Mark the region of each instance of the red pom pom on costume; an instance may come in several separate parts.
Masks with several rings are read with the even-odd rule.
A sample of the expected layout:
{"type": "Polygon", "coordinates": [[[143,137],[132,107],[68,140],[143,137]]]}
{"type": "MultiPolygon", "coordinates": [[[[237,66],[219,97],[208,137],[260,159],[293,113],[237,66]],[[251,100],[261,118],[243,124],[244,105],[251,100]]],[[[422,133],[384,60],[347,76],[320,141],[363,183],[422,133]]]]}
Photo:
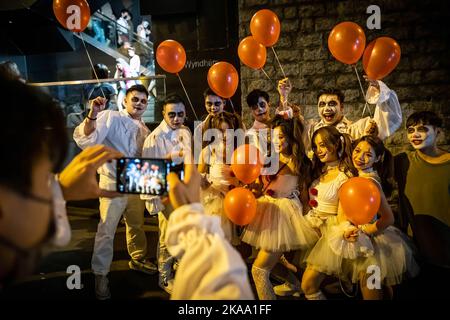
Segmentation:
{"type": "Polygon", "coordinates": [[[317,207],[318,206],[318,202],[315,200],[313,199],[309,201],[309,205],[312,207],[317,207]]]}
{"type": "Polygon", "coordinates": [[[311,188],[310,190],[310,194],[314,196],[317,196],[318,194],[318,190],[315,188],[311,188]]]}

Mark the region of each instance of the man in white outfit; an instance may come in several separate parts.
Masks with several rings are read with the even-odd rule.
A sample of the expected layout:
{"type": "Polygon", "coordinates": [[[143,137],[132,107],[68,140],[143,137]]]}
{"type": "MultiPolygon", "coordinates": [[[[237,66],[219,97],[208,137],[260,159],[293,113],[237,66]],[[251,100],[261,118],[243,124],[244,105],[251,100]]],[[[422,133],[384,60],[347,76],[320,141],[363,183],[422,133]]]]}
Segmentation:
{"type": "MultiPolygon", "coordinates": [[[[96,277],[96,294],[99,299],[110,299],[110,294],[107,276],[109,272],[113,256],[113,247],[114,237],[118,223],[122,215],[125,215],[126,227],[127,245],[131,260],[129,264],[130,268],[151,274],[156,272],[156,267],[145,259],[147,252],[147,240],[143,229],[144,219],[144,202],[136,195],[126,195],[112,199],[100,197],[100,219],[96,235],[92,260],[92,269],[96,277]]],[[[143,85],[134,85],[127,90],[124,101],[126,109],[120,111],[104,110],[106,99],[99,97],[92,101],[90,112],[84,121],[74,130],[74,139],[81,149],[100,143],[113,148],[117,150],[127,157],[137,157],[141,156],[142,147],[145,139],[150,132],[141,118],[147,107],[148,92],[143,85]]],[[[100,178],[99,187],[108,190],[116,190],[116,166],[115,161],[104,165],[99,170],[100,178]]]]}
{"type": "MultiPolygon", "coordinates": [[[[145,141],[142,153],[143,157],[148,158],[157,158],[170,160],[180,163],[183,161],[184,156],[191,153],[192,135],[188,128],[183,125],[186,117],[185,105],[182,99],[176,95],[171,95],[166,98],[163,105],[163,119],[159,126],[149,135],[145,141]]],[[[157,250],[159,278],[159,286],[171,295],[173,283],[173,275],[172,268],[173,258],[166,249],[165,238],[167,226],[167,220],[172,208],[165,197],[164,201],[158,196],[142,196],[146,201],[146,207],[150,214],[158,214],[159,228],[159,242],[157,250]]]]}
{"type": "MultiPolygon", "coordinates": [[[[369,82],[370,85],[366,97],[368,102],[376,105],[373,117],[366,117],[353,122],[347,119],[344,114],[344,96],[341,91],[334,89],[326,89],[321,91],[318,96],[318,112],[320,117],[320,121],[310,120],[306,122],[308,141],[310,142],[313,134],[316,130],[324,126],[332,125],[336,127],[340,132],[349,134],[354,141],[364,135],[378,132],[378,137],[383,140],[392,135],[400,126],[402,122],[402,113],[399,101],[395,92],[387,87],[383,82],[378,80],[369,82]]],[[[310,150],[310,145],[306,147],[310,150]]]]}

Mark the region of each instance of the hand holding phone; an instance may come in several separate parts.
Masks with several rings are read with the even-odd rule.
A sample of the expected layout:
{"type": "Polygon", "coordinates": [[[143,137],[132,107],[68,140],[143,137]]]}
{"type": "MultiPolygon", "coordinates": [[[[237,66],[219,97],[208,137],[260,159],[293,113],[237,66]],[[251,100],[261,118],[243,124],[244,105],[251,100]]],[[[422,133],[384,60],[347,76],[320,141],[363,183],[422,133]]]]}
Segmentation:
{"type": "Polygon", "coordinates": [[[149,195],[162,196],[168,194],[168,188],[167,175],[171,172],[177,172],[181,179],[184,179],[184,172],[183,165],[176,165],[171,161],[162,159],[148,158],[119,158],[117,161],[117,176],[116,174],[117,191],[121,193],[134,194],[145,194],[149,195]]]}

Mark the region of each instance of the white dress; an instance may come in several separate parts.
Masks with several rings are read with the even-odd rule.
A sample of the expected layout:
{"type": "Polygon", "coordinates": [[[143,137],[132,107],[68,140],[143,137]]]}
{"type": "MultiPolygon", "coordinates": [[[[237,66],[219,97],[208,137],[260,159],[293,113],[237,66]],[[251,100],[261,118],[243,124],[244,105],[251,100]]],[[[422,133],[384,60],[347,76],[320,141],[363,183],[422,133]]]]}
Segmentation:
{"type": "MultiPolygon", "coordinates": [[[[242,238],[242,241],[260,249],[271,252],[285,252],[310,248],[317,241],[318,237],[317,233],[311,228],[303,215],[302,208],[303,207],[298,197],[298,176],[290,175],[278,175],[274,181],[272,181],[265,195],[257,199],[257,210],[255,219],[245,228],[242,238]]],[[[266,187],[269,181],[264,181],[266,187]]]]}
{"type": "MultiPolygon", "coordinates": [[[[345,229],[351,223],[345,222],[339,225],[335,219],[328,221],[326,228],[323,228],[323,235],[311,251],[307,259],[307,265],[317,271],[336,276],[354,283],[359,281],[361,274],[373,275],[373,266],[379,267],[381,283],[389,286],[401,283],[405,276],[413,277],[418,274],[419,268],[414,258],[414,253],[409,240],[401,231],[391,225],[384,230],[372,236],[368,236],[360,231],[358,239],[355,243],[350,243],[343,239],[343,233],[345,229]]],[[[360,176],[368,178],[381,186],[379,177],[376,172],[366,174],[360,174],[360,176]]]]}
{"type": "Polygon", "coordinates": [[[238,245],[240,241],[237,231],[237,227],[233,222],[229,220],[224,211],[224,201],[226,193],[234,187],[239,186],[239,180],[233,176],[231,166],[217,161],[215,153],[211,153],[210,162],[209,182],[212,184],[206,189],[201,191],[201,202],[204,207],[206,214],[218,216],[221,218],[221,226],[224,232],[225,238],[230,241],[231,244],[238,245]]]}

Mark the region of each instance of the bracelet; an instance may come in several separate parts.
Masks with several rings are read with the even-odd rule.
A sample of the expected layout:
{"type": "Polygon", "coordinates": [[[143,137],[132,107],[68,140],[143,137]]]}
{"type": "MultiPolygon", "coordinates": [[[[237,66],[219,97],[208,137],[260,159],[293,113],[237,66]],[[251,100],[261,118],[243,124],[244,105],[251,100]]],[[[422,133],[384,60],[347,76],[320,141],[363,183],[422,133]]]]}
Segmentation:
{"type": "Polygon", "coordinates": [[[87,119],[94,121],[98,119],[96,118],[92,118],[88,116],[90,115],[87,115],[87,119]]]}

